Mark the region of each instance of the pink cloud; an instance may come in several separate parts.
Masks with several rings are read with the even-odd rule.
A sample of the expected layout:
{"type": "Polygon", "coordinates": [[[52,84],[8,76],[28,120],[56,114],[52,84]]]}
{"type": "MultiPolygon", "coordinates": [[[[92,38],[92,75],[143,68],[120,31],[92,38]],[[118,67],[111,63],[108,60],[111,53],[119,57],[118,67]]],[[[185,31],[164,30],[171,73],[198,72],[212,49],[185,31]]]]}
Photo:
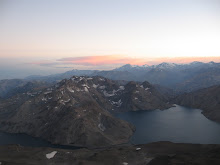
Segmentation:
{"type": "Polygon", "coordinates": [[[147,60],[145,60],[142,58],[133,58],[120,55],[105,55],[101,56],[91,56],[77,57],[63,58],[56,61],[60,61],[64,64],[68,64],[83,65],[92,65],[90,66],[99,65],[103,65],[120,64],[128,64],[139,65],[143,65],[147,63],[147,60]]]}
{"type": "Polygon", "coordinates": [[[76,65],[81,67],[79,68],[102,68],[105,66],[106,70],[108,68],[114,68],[114,66],[120,66],[125,64],[138,65],[145,65],[143,64],[153,65],[158,64],[163,62],[180,63],[189,63],[194,61],[207,62],[213,61],[218,62],[220,62],[220,57],[186,57],[166,58],[134,58],[121,55],[105,55],[101,56],[93,56],[73,57],[59,59],[55,61],[49,61],[47,60],[43,61],[39,61],[28,63],[31,64],[53,67],[70,67],[76,65]]]}

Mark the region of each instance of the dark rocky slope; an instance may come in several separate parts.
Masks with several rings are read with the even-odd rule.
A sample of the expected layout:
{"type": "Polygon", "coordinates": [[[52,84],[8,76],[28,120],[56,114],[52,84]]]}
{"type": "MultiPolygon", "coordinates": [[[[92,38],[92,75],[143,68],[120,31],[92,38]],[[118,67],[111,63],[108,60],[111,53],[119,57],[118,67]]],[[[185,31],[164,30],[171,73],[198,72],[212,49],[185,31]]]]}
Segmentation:
{"type": "Polygon", "coordinates": [[[198,91],[193,92],[184,94],[179,96],[175,99],[174,98],[174,102],[180,105],[186,106],[194,108],[202,109],[203,111],[202,113],[208,118],[212,120],[220,122],[220,86],[214,86],[207,88],[198,90],[198,91]]]}
{"type": "Polygon", "coordinates": [[[190,144],[186,144],[166,142],[157,142],[148,144],[133,146],[122,146],[105,149],[93,150],[84,149],[72,150],[68,150],[53,148],[35,148],[18,146],[14,145],[8,146],[0,146],[0,161],[1,165],[40,165],[38,164],[47,165],[111,165],[220,165],[220,145],[212,145],[190,144]],[[47,155],[52,153],[56,155],[47,155]],[[51,157],[46,158],[46,155],[51,157]]]}
{"type": "Polygon", "coordinates": [[[160,110],[166,109],[171,107],[171,104],[168,103],[168,99],[158,92],[155,87],[146,81],[140,84],[139,84],[135,82],[129,82],[126,86],[125,84],[125,89],[121,95],[118,97],[122,99],[121,100],[122,104],[120,108],[121,109],[125,111],[129,111],[148,110],[162,109],[160,110]]]}
{"type": "Polygon", "coordinates": [[[69,145],[85,146],[90,147],[98,147],[123,143],[127,142],[134,130],[133,126],[132,126],[126,122],[113,117],[107,110],[103,109],[103,107],[107,107],[111,105],[110,103],[106,104],[104,103],[107,102],[97,90],[93,87],[88,86],[90,81],[94,80],[83,77],[76,77],[69,80],[64,80],[55,86],[52,87],[34,94],[33,93],[21,94],[13,97],[1,103],[1,110],[0,114],[1,118],[1,130],[14,133],[26,133],[33,136],[43,138],[53,143],[69,145]]]}

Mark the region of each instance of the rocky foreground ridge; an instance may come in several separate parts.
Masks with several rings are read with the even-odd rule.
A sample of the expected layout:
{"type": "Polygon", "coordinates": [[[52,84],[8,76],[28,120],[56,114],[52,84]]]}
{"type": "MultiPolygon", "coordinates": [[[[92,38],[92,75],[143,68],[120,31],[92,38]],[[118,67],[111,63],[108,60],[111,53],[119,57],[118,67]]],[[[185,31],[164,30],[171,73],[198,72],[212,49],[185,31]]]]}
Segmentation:
{"type": "Polygon", "coordinates": [[[165,142],[156,142],[147,144],[132,146],[133,145],[115,147],[104,149],[99,149],[92,150],[86,149],[68,150],[53,148],[38,148],[24,147],[15,145],[5,146],[0,146],[0,161],[1,165],[40,165],[38,164],[45,165],[108,165],[220,165],[220,145],[216,145],[189,144],[165,142]]]}
{"type": "Polygon", "coordinates": [[[127,142],[134,131],[134,126],[124,121],[112,116],[110,112],[162,109],[168,109],[171,105],[167,101],[152,85],[147,82],[140,83],[130,82],[125,85],[121,85],[115,81],[110,80],[102,77],[79,77],[75,76],[68,80],[66,79],[51,87],[32,92],[20,93],[10,98],[5,100],[0,103],[0,130],[12,133],[25,133],[35,137],[39,137],[56,144],[70,145],[92,147],[100,147],[119,144],[127,142]]]}

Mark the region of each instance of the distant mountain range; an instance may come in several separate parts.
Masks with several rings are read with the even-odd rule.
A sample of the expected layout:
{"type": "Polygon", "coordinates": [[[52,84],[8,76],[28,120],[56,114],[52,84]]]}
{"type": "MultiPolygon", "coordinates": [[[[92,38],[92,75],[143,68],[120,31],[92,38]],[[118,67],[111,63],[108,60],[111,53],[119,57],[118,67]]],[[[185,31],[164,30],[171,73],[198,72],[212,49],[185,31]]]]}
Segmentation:
{"type": "Polygon", "coordinates": [[[211,62],[207,63],[197,62],[193,62],[188,64],[162,63],[157,65],[150,66],[146,65],[140,66],[127,64],[121,67],[111,70],[107,71],[89,70],[74,70],[66,72],[62,74],[58,74],[47,76],[31,76],[26,78],[26,80],[42,80],[48,82],[56,82],[61,80],[65,78],[69,78],[74,75],[77,76],[102,76],[114,80],[137,81],[142,82],[147,81],[153,84],[157,84],[169,88],[177,92],[189,92],[194,91],[198,89],[205,88],[214,85],[220,84],[220,63],[211,62]]]}
{"type": "MultiPolygon", "coordinates": [[[[132,77],[137,81],[148,81],[153,84],[156,84],[170,88],[178,92],[188,92],[207,87],[214,85],[220,84],[220,63],[208,62],[210,63],[194,62],[188,64],[163,63],[162,63],[158,65],[148,66],[146,66],[146,65],[138,67],[139,66],[125,65],[119,68],[116,68],[114,71],[128,72],[132,74],[134,76],[132,76],[126,73],[123,74],[127,75],[127,80],[132,80],[131,76],[132,77]]],[[[115,79],[115,77],[114,76],[110,77],[110,76],[107,78],[115,79]]]]}

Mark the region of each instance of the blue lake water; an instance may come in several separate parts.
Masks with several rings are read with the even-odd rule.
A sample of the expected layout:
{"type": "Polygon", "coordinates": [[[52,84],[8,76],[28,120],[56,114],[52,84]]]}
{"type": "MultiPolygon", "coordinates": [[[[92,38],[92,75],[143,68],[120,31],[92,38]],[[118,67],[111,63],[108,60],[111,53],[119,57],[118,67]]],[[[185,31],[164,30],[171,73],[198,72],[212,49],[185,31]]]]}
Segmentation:
{"type": "Polygon", "coordinates": [[[46,141],[39,138],[37,138],[24,134],[15,134],[0,132],[0,145],[17,144],[24,146],[39,147],[50,147],[55,148],[72,149],[77,149],[81,147],[70,146],[60,145],[58,145],[52,144],[46,141]]]}
{"type": "MultiPolygon", "coordinates": [[[[116,116],[129,122],[136,126],[136,131],[131,139],[131,143],[140,144],[158,141],[167,141],[187,143],[215,144],[220,144],[220,124],[209,120],[201,114],[201,110],[188,108],[176,105],[178,106],[162,111],[160,110],[148,111],[128,112],[116,114],[116,116]]],[[[42,147],[64,148],[67,149],[77,149],[78,147],[69,146],[55,145],[41,139],[32,137],[24,134],[12,134],[0,132],[0,145],[15,144],[19,144],[23,146],[42,147]]]]}
{"type": "Polygon", "coordinates": [[[220,144],[220,124],[212,121],[208,119],[203,115],[201,114],[201,110],[197,109],[193,109],[180,106],[176,105],[178,106],[162,111],[161,110],[147,111],[129,112],[117,114],[116,116],[129,122],[136,126],[136,131],[131,139],[131,143],[140,144],[158,141],[167,141],[189,143],[214,144],[220,144]]]}

